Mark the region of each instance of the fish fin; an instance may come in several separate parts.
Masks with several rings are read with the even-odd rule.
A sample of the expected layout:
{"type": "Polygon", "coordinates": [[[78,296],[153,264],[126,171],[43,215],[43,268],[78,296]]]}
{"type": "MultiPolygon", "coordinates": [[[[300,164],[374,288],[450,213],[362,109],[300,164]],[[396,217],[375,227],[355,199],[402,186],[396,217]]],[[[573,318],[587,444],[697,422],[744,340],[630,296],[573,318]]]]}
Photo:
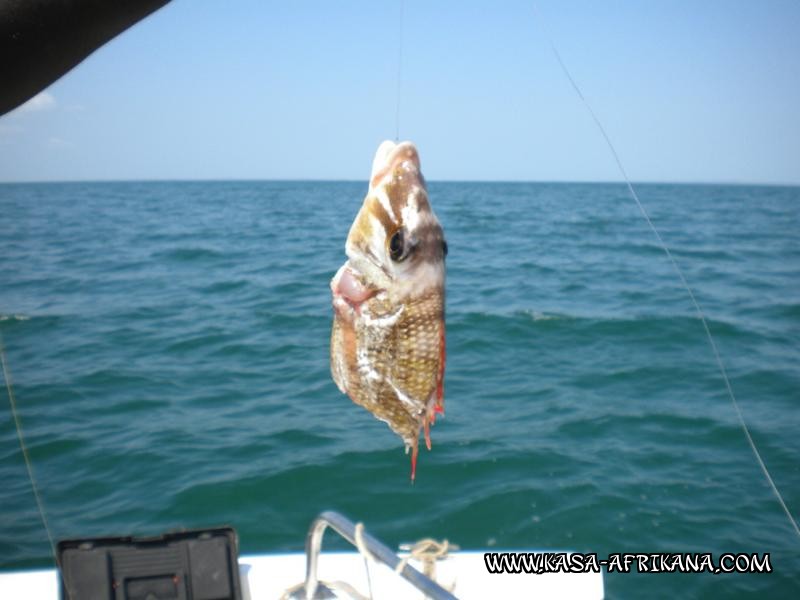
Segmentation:
{"type": "Polygon", "coordinates": [[[411,480],[412,484],[415,482],[416,468],[418,453],[418,442],[419,441],[415,440],[412,446],[411,455],[411,480]]]}
{"type": "Polygon", "coordinates": [[[429,451],[431,450],[430,425],[433,421],[433,416],[431,419],[425,418],[423,427],[426,446],[429,451]]]}

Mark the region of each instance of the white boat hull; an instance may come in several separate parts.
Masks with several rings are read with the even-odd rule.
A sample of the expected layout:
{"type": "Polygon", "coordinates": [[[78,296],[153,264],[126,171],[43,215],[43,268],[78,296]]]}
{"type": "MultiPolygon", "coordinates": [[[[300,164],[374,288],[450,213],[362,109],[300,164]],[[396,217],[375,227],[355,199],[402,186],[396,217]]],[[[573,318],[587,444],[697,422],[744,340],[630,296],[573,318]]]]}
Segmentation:
{"type": "MultiPolygon", "coordinates": [[[[604,594],[602,573],[568,574],[564,573],[495,575],[487,573],[481,551],[457,551],[436,564],[436,582],[453,592],[460,600],[484,600],[488,598],[563,599],[600,600],[604,594]]],[[[364,557],[356,552],[322,552],[319,562],[319,578],[321,582],[344,581],[368,597],[371,583],[373,597],[377,600],[420,599],[423,595],[385,565],[370,562],[368,582],[364,557]]],[[[243,600],[279,599],[286,589],[302,582],[305,578],[306,558],[304,553],[247,555],[239,557],[243,600]]],[[[56,570],[33,570],[16,572],[0,573],[0,598],[7,600],[57,600],[60,595],[56,570]]],[[[424,568],[416,560],[409,563],[420,571],[424,568]]]]}

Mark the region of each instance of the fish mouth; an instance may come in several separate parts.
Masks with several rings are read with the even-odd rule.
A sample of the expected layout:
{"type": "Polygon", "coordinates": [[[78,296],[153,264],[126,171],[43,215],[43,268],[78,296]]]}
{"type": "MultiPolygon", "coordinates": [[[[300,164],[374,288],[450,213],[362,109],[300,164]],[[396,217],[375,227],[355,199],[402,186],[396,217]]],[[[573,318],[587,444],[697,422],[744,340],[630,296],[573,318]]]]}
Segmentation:
{"type": "Polygon", "coordinates": [[[332,289],[334,308],[343,308],[340,303],[343,301],[354,309],[358,309],[362,303],[379,293],[382,290],[366,286],[361,280],[361,274],[350,266],[348,263],[341,267],[332,280],[330,285],[332,289]]]}

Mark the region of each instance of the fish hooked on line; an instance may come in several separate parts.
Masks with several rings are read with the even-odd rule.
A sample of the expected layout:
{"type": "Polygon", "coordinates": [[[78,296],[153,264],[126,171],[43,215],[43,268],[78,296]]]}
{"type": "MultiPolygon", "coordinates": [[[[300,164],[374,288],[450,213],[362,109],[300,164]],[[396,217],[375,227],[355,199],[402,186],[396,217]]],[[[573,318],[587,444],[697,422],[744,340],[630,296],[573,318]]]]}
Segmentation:
{"type": "Polygon", "coordinates": [[[423,431],[427,449],[431,449],[430,428],[438,414],[444,414],[443,382],[445,363],[445,261],[447,246],[442,228],[430,205],[417,151],[413,143],[384,141],[378,148],[373,163],[368,192],[348,234],[345,247],[348,258],[330,282],[334,315],[331,338],[331,370],[333,379],[341,391],[388,425],[405,442],[406,452],[411,452],[411,480],[415,479],[419,435],[423,431]]]}

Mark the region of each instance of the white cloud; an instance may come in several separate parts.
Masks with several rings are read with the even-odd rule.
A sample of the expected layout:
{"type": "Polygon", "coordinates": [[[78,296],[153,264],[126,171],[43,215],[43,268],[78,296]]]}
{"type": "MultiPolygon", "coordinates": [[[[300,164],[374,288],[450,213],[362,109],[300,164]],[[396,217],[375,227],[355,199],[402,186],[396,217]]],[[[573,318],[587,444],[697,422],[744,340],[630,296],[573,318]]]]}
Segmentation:
{"type": "Polygon", "coordinates": [[[57,104],[53,95],[47,92],[41,92],[17,108],[20,113],[32,112],[36,112],[53,109],[57,104]]]}

